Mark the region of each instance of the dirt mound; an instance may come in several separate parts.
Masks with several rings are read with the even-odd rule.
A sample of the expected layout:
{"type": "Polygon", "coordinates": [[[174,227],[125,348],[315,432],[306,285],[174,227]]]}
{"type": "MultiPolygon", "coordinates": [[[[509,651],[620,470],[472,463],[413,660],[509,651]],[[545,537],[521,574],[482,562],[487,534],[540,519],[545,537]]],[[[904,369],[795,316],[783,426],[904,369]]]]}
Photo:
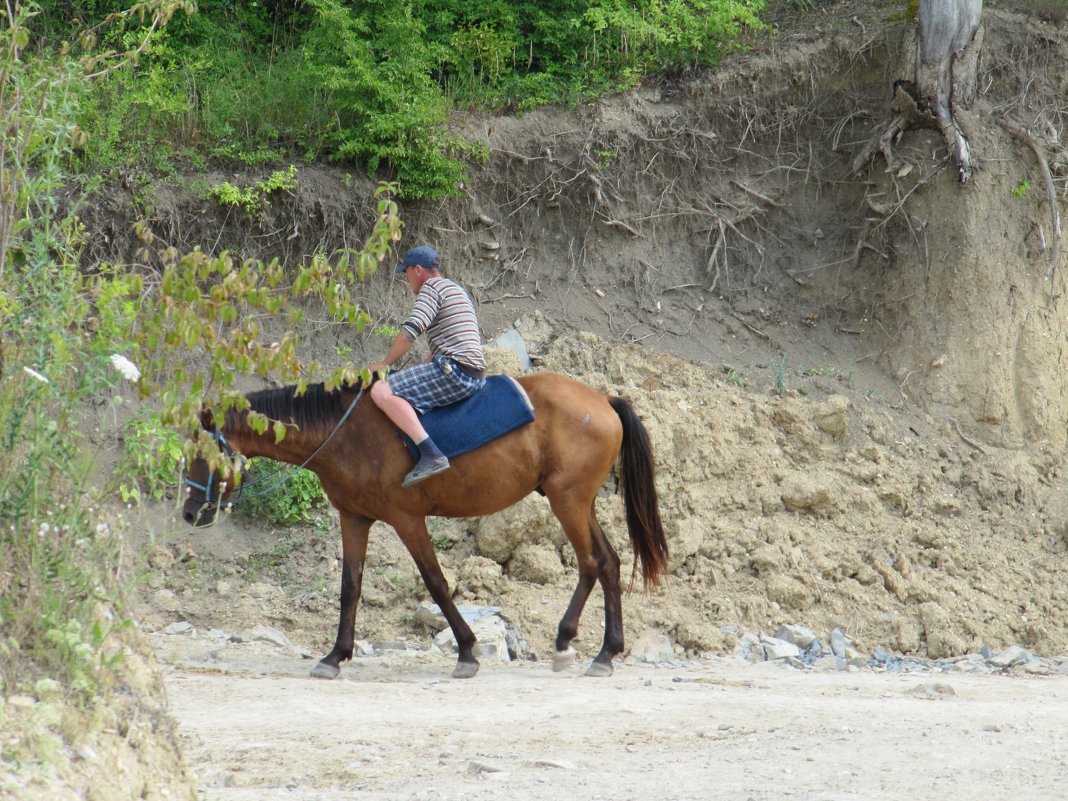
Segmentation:
{"type": "MultiPolygon", "coordinates": [[[[570,110],[542,110],[520,118],[467,116],[457,123],[486,144],[490,156],[460,199],[404,209],[410,241],[431,240],[443,251],[447,270],[473,289],[488,337],[517,327],[540,368],[565,372],[633,402],[649,426],[657,452],[661,501],[673,548],[672,581],[658,596],[631,595],[624,604],[628,638],[650,627],[669,634],[682,653],[730,651],[737,632],[800,622],[823,634],[838,626],[858,645],[940,658],[1017,642],[1047,654],[1068,652],[1068,591],[1059,580],[1068,546],[1062,495],[1068,395],[1058,368],[1068,356],[1060,297],[1066,272],[1053,263],[1050,211],[1030,149],[994,121],[1021,120],[1048,152],[1055,186],[1062,193],[1066,170],[1062,142],[1068,33],[1039,18],[988,10],[984,94],[961,118],[985,167],[967,187],[957,184],[935,131],[908,131],[856,173],[855,159],[886,119],[905,28],[849,3],[827,8],[814,30],[704,74],[635,90],[620,98],[570,110]]],[[[218,628],[270,621],[317,651],[330,645],[339,577],[333,533],[263,532],[238,519],[213,532],[156,534],[166,571],[149,603],[151,624],[183,619],[218,628]]],[[[568,549],[542,500],[533,497],[495,521],[434,521],[441,557],[459,598],[505,607],[536,654],[546,652],[575,580],[568,549]],[[520,544],[508,532],[532,532],[520,544]]],[[[341,175],[317,169],[294,195],[257,226],[277,229],[289,248],[355,244],[365,189],[352,190],[341,175]]],[[[391,533],[375,534],[357,630],[375,638],[426,636],[413,613],[425,595],[413,567],[391,533]]],[[[327,362],[381,356],[385,340],[322,324],[305,333],[305,349],[327,362]]],[[[405,293],[383,272],[365,286],[368,309],[380,320],[393,323],[408,307],[405,293]]],[[[202,214],[196,230],[223,245],[271,241],[202,214]]],[[[618,497],[606,490],[600,511],[625,559],[628,552],[618,497]]],[[[592,605],[583,619],[587,633],[600,617],[592,605]]]]}

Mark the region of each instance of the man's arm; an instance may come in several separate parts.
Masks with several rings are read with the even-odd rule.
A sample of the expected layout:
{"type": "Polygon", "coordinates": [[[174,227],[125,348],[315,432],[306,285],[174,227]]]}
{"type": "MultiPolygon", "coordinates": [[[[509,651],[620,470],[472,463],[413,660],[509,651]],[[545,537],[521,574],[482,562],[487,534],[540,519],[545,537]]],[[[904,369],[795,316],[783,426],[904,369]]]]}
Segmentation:
{"type": "Polygon", "coordinates": [[[384,359],[370,364],[369,369],[374,372],[392,365],[409,351],[413,343],[402,330],[396,337],[384,359]]]}

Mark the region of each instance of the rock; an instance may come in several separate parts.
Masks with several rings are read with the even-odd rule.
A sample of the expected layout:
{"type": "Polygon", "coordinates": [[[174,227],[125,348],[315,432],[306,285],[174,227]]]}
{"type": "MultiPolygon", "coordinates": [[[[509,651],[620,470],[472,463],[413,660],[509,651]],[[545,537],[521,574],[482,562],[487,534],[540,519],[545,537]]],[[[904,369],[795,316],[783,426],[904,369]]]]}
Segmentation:
{"type": "Polygon", "coordinates": [[[34,690],[38,698],[48,700],[58,698],[62,692],[62,685],[56,680],[49,678],[42,678],[37,681],[34,686],[34,690]]]}
{"type": "Polygon", "coordinates": [[[414,620],[428,629],[434,632],[438,632],[448,627],[448,623],[438,607],[438,605],[430,602],[423,602],[417,609],[414,616],[414,620]]]}
{"type": "Polygon", "coordinates": [[[987,660],[992,666],[999,668],[1008,668],[1030,659],[1031,655],[1028,651],[1020,646],[1014,645],[1005,649],[987,660]]]}
{"type": "Polygon", "coordinates": [[[631,647],[629,655],[637,661],[654,664],[670,663],[674,662],[676,658],[672,641],[668,636],[653,629],[646,629],[638,637],[631,647]]]}
{"type": "Polygon", "coordinates": [[[769,661],[783,659],[796,658],[800,656],[800,650],[797,645],[787,641],[764,635],[760,635],[760,644],[764,654],[764,658],[769,661]]]}
{"type": "Polygon", "coordinates": [[[25,710],[32,709],[37,703],[37,699],[31,696],[23,695],[12,695],[6,699],[6,705],[18,709],[25,710]]]}
{"type": "Polygon", "coordinates": [[[920,684],[908,691],[909,694],[916,697],[933,699],[938,698],[951,697],[956,695],[955,691],[951,685],[943,682],[928,682],[920,684]]]}
{"type": "Polygon", "coordinates": [[[526,315],[515,321],[514,327],[522,336],[525,342],[531,349],[539,350],[553,337],[553,328],[543,313],[539,310],[535,310],[531,313],[526,315]]]}
{"type": "Polygon", "coordinates": [[[784,574],[778,574],[768,578],[766,582],[766,591],[768,599],[779,604],[781,608],[788,610],[805,610],[813,604],[813,595],[804,584],[791,576],[784,574]]]}
{"type": "Polygon", "coordinates": [[[817,641],[817,635],[806,627],[795,624],[787,624],[780,627],[774,638],[791,643],[796,646],[802,651],[808,651],[813,644],[817,641]]]}
{"type": "Polygon", "coordinates": [[[807,512],[821,517],[829,515],[839,510],[837,488],[829,478],[815,474],[798,472],[784,478],[781,487],[781,500],[787,510],[797,512],[807,512]]]}
{"type": "Polygon", "coordinates": [[[670,546],[668,570],[673,573],[679,571],[687,560],[698,554],[707,536],[707,525],[698,517],[688,517],[675,521],[669,521],[666,526],[666,535],[670,546]]]}
{"type": "Polygon", "coordinates": [[[234,633],[231,637],[232,642],[250,642],[259,641],[266,642],[293,652],[299,651],[285,634],[275,628],[261,625],[252,629],[234,633]]]}
{"type": "MultiPolygon", "coordinates": [[[[464,615],[477,639],[473,654],[481,660],[509,662],[511,658],[508,645],[508,636],[506,622],[496,614],[491,612],[491,614],[473,619],[469,619],[468,615],[464,615]]],[[[452,629],[446,628],[434,637],[433,644],[446,653],[458,653],[458,647],[452,629]]],[[[486,607],[481,609],[499,611],[499,609],[486,607]]],[[[476,608],[467,606],[468,611],[476,608]]],[[[460,607],[463,615],[464,608],[460,607]]]]}
{"type": "Polygon", "coordinates": [[[514,355],[517,364],[523,372],[530,370],[532,366],[527,347],[522,335],[519,331],[513,328],[506,331],[489,342],[487,347],[495,349],[506,351],[514,355]]]}
{"type": "Polygon", "coordinates": [[[554,584],[562,577],[565,572],[558,553],[551,543],[543,540],[536,542],[526,542],[518,545],[508,565],[508,573],[513,578],[537,584],[547,585],[554,584]]]}
{"type": "Polygon", "coordinates": [[[480,518],[474,525],[475,539],[479,554],[500,564],[507,563],[520,543],[529,543],[545,540],[558,547],[563,544],[564,536],[559,524],[545,499],[532,494],[513,506],[491,515],[480,518]]]}
{"type": "Polygon", "coordinates": [[[484,594],[489,595],[497,595],[503,585],[503,572],[501,566],[494,560],[481,556],[473,556],[467,558],[460,566],[455,587],[458,591],[470,593],[474,595],[484,594]]]}
{"type": "Polygon", "coordinates": [[[764,653],[758,636],[750,632],[745,632],[739,637],[734,654],[749,663],[765,660],[764,653]]]}
{"type": "Polygon", "coordinates": [[[847,649],[847,640],[844,634],[838,627],[832,630],[830,638],[830,645],[833,654],[838,657],[845,658],[847,649]]]}
{"type": "Polygon", "coordinates": [[[186,621],[180,621],[178,622],[174,622],[166,626],[162,631],[163,634],[170,635],[188,635],[194,633],[194,628],[192,624],[186,621]]]}

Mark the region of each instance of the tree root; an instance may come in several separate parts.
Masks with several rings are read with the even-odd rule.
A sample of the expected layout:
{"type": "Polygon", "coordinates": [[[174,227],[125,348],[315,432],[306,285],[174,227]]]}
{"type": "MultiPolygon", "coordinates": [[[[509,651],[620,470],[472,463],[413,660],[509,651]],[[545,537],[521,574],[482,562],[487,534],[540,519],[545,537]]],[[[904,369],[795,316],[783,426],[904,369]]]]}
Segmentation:
{"type": "Polygon", "coordinates": [[[1061,235],[1061,227],[1058,200],[1049,163],[1044,147],[1026,131],[1014,123],[1004,118],[1000,118],[996,121],[1002,128],[1029,147],[1035,155],[1043,178],[1051,213],[1052,235],[1052,243],[1050,265],[1045,274],[1046,280],[1052,280],[1054,273],[1059,261],[1059,250],[1061,235]]]}

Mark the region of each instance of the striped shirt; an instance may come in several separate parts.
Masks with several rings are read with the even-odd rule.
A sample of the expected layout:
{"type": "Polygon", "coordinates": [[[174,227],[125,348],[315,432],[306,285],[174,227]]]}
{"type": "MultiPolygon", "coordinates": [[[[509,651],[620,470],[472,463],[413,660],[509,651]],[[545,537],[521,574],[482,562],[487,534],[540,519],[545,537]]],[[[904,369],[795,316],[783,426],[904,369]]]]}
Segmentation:
{"type": "Polygon", "coordinates": [[[484,370],[486,366],[478,323],[473,304],[466,292],[454,282],[441,276],[435,276],[425,282],[418,293],[415,304],[408,318],[402,325],[402,329],[408,339],[412,341],[425,332],[433,354],[442,355],[475,369],[484,370]]]}

